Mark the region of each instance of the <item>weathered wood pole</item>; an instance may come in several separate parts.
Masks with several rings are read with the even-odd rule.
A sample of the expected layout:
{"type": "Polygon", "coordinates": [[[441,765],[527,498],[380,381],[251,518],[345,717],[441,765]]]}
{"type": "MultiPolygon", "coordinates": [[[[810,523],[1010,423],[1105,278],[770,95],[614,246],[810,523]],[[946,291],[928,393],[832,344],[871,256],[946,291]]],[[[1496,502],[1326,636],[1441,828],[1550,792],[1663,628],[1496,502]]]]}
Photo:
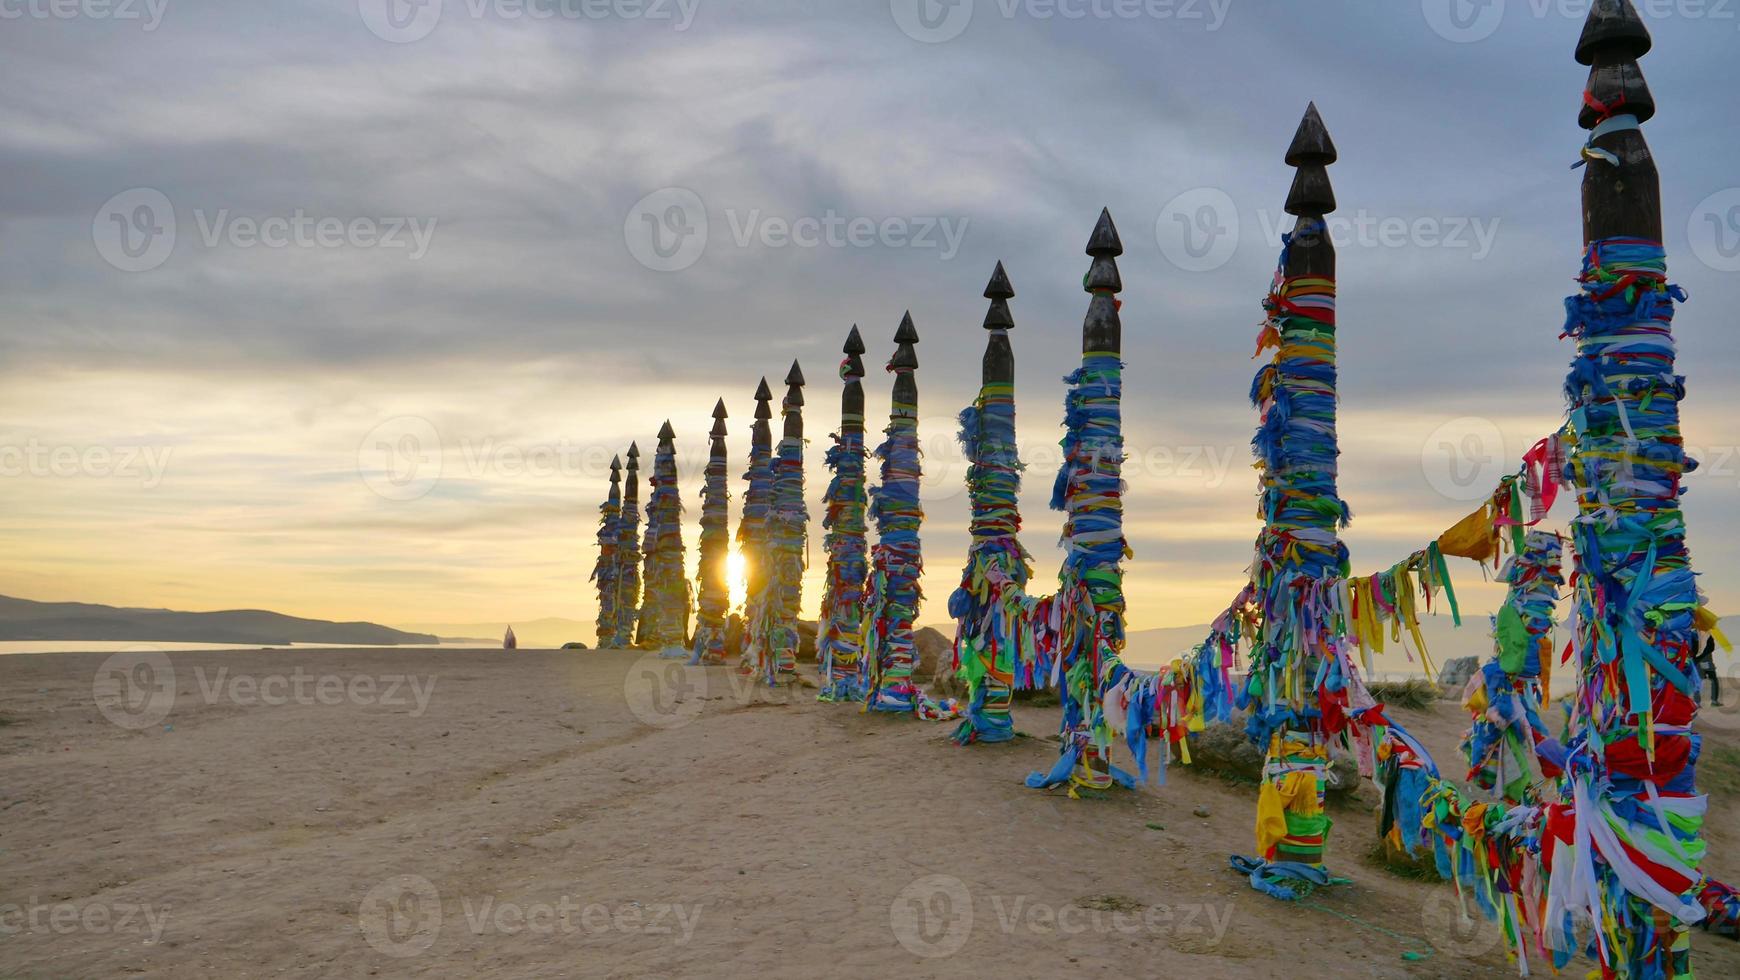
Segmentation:
{"type": "Polygon", "coordinates": [[[1122,526],[1121,323],[1117,295],[1123,289],[1116,259],[1124,251],[1108,209],[1102,210],[1085,251],[1093,259],[1082,287],[1091,295],[1082,327],[1082,365],[1064,379],[1067,384],[1063,463],[1053,487],[1052,508],[1065,512],[1064,537],[1067,553],[1059,575],[1057,601],[1068,624],[1057,654],[1061,661],[1062,747],[1052,771],[1030,773],[1026,784],[1037,789],[1066,784],[1073,798],[1079,789],[1104,790],[1115,783],[1133,788],[1136,777],[1111,765],[1107,754],[1112,736],[1103,711],[1103,688],[1110,662],[1125,646],[1125,629],[1122,561],[1129,553],[1122,526]]]}
{"type": "Polygon", "coordinates": [[[1572,526],[1576,566],[1572,635],[1581,684],[1573,706],[1566,784],[1575,826],[1549,817],[1546,833],[1572,847],[1577,874],[1555,872],[1549,891],[1549,922],[1556,908],[1588,913],[1600,931],[1597,953],[1608,977],[1691,977],[1689,925],[1705,915],[1697,902],[1706,798],[1696,792],[1695,615],[1702,604],[1685,544],[1681,480],[1697,464],[1685,455],[1678,416],[1685,380],[1676,373],[1671,317],[1685,293],[1667,281],[1658,174],[1641,128],[1656,108],[1637,61],[1651,48],[1650,34],[1629,0],[1595,0],[1574,53],[1590,70],[1578,123],[1591,132],[1583,153],[1582,208],[1585,247],[1580,290],[1567,300],[1566,335],[1578,348],[1566,384],[1573,442],[1568,469],[1577,490],[1579,516],[1572,526]]]}
{"type": "Polygon", "coordinates": [[[729,547],[729,496],[727,488],[726,410],[721,397],[713,410],[713,424],[710,434],[710,451],[702,494],[701,534],[699,544],[698,613],[690,663],[721,664],[725,662],[726,619],[730,603],[730,589],[728,575],[729,547]]]}
{"type": "Polygon", "coordinates": [[[686,568],[686,551],[681,535],[683,507],[679,493],[674,443],[675,432],[667,419],[658,434],[647,514],[644,550],[645,554],[644,594],[637,640],[641,647],[660,651],[665,656],[684,658],[687,654],[690,596],[686,568]]]}
{"type": "Polygon", "coordinates": [[[956,667],[969,692],[964,719],[953,737],[960,744],[1009,741],[1015,736],[1010,710],[1015,680],[1016,661],[1026,623],[1020,606],[1031,571],[1028,554],[1018,539],[1021,522],[1018,498],[1022,469],[1016,437],[1014,391],[1014,356],[1007,332],[1015,327],[1007,301],[1016,294],[999,260],[983,294],[990,302],[982,327],[988,332],[981,373],[981,387],[973,404],[960,413],[960,438],[968,458],[967,483],[971,507],[970,548],[961,583],[949,599],[950,614],[957,620],[956,667]]]}
{"type": "Polygon", "coordinates": [[[860,356],[867,350],[855,324],[845,340],[839,373],[843,383],[839,429],[825,459],[833,474],[824,498],[824,544],[828,560],[816,651],[821,664],[822,688],[819,701],[863,701],[866,682],[863,629],[865,584],[868,576],[866,510],[867,505],[864,395],[862,381],[866,371],[860,356]]]}
{"type": "Polygon", "coordinates": [[[919,532],[923,516],[920,500],[921,465],[917,434],[918,391],[914,374],[919,364],[914,346],[919,339],[909,312],[905,313],[895,336],[897,347],[887,369],[894,374],[891,411],[885,440],[875,452],[881,463],[881,485],[871,491],[871,508],[878,530],[867,601],[873,662],[866,708],[879,711],[927,714],[927,702],[912,680],[916,660],[912,629],[922,596],[919,580],[923,568],[919,532]]]}
{"type": "Polygon", "coordinates": [[[738,529],[739,547],[744,559],[747,595],[743,623],[741,666],[746,673],[765,673],[764,665],[767,654],[772,613],[772,564],[769,549],[770,514],[773,503],[773,447],[770,424],[772,394],[764,376],[757,387],[748,467],[743,476],[748,485],[738,529]]]}
{"type": "Polygon", "coordinates": [[[803,409],[802,389],[805,383],[799,364],[794,360],[784,382],[788,386],[781,405],[782,433],[773,470],[773,498],[769,518],[769,545],[773,591],[767,657],[762,670],[769,684],[795,676],[799,640],[797,620],[800,612],[809,514],[805,503],[803,409]]]}
{"type": "Polygon", "coordinates": [[[621,506],[621,460],[619,455],[613,458],[610,467],[609,489],[606,499],[600,506],[600,522],[597,537],[598,557],[591,577],[597,588],[599,607],[596,623],[596,643],[602,648],[610,646],[616,636],[617,620],[616,599],[620,572],[617,555],[621,506]]]}
{"type": "Polygon", "coordinates": [[[641,567],[638,459],[640,455],[637,444],[631,442],[627,456],[617,554],[620,570],[616,606],[618,613],[616,631],[611,643],[612,648],[626,649],[633,646],[640,602],[641,586],[640,573],[641,567]]]}

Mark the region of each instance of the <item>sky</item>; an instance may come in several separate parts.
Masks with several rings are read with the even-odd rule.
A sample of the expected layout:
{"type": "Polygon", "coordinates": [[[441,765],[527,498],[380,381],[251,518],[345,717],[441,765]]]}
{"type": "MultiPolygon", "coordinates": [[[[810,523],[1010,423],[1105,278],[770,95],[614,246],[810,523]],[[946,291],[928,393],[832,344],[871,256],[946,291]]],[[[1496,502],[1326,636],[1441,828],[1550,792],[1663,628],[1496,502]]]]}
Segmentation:
{"type": "MultiPolygon", "coordinates": [[[[1129,618],[1132,630],[1206,623],[1241,586],[1256,530],[1251,358],[1293,173],[1281,159],[1307,101],[1315,100],[1337,144],[1342,490],[1356,518],[1346,535],[1358,573],[1388,568],[1457,520],[1561,417],[1570,342],[1557,338],[1580,257],[1576,119],[1585,72],[1571,57],[1586,6],[1573,0],[1151,0],[444,0],[208,0],[0,0],[0,577],[0,594],[197,610],[256,606],[312,617],[404,623],[595,617],[589,577],[609,458],[637,439],[647,458],[664,419],[676,428],[692,570],[709,411],[721,396],[731,413],[732,493],[740,494],[754,387],[799,360],[807,373],[808,505],[819,516],[842,340],[854,323],[866,336],[870,427],[888,411],[890,338],[906,309],[919,330],[921,436],[926,447],[924,622],[939,621],[965,555],[968,513],[953,417],[976,391],[986,279],[1001,259],[1012,281],[1026,541],[1042,581],[1057,569],[1059,516],[1047,510],[1065,375],[1078,359],[1086,239],[1103,205],[1122,233],[1129,618]]],[[[1740,304],[1740,180],[1735,170],[1740,1],[1676,0],[1643,5],[1657,45],[1643,63],[1660,111],[1644,128],[1661,169],[1669,269],[1692,297],[1677,317],[1686,441],[1705,466],[1686,480],[1691,549],[1710,600],[1724,612],[1740,603],[1740,431],[1733,310],[1740,304]]],[[[1489,608],[1499,595],[1474,564],[1457,563],[1458,592],[1489,608]]],[[[815,525],[804,609],[814,615],[824,560],[815,525]]]]}

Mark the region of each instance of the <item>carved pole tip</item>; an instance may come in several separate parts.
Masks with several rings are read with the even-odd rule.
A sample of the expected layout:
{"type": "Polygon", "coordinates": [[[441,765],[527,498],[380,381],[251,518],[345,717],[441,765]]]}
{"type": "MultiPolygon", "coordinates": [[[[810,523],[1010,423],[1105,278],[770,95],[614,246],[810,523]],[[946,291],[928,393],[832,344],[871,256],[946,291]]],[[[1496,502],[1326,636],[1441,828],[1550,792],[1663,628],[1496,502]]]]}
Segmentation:
{"type": "Polygon", "coordinates": [[[1115,257],[1123,254],[1123,247],[1108,208],[1103,207],[1086,249],[1086,254],[1093,256],[1106,256],[1115,257]]]}
{"type": "Polygon", "coordinates": [[[914,344],[920,341],[911,317],[910,311],[906,311],[893,339],[899,344],[914,344]]]}
{"type": "Polygon", "coordinates": [[[1575,51],[1576,62],[1586,66],[1593,65],[1607,54],[1616,55],[1616,60],[1635,61],[1644,56],[1652,47],[1652,39],[1641,17],[1630,0],[1593,0],[1575,51]]]}
{"type": "Polygon", "coordinates": [[[843,349],[843,353],[860,355],[866,352],[866,347],[859,332],[858,326],[854,324],[847,337],[843,349]]]}

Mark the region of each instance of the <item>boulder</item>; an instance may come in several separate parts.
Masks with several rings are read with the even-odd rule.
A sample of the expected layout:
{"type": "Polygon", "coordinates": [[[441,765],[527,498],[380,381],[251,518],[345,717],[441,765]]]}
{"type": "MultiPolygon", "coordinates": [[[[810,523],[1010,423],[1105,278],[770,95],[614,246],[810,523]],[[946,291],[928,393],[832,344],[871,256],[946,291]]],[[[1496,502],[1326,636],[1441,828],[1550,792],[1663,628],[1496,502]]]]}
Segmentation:
{"type": "Polygon", "coordinates": [[[585,650],[589,648],[584,642],[576,641],[570,641],[563,644],[561,649],[568,650],[585,650]]]}
{"type": "Polygon", "coordinates": [[[1480,668],[1479,658],[1474,655],[1449,659],[1439,673],[1438,682],[1442,687],[1452,691],[1460,691],[1480,668]]]}
{"type": "Polygon", "coordinates": [[[913,682],[921,686],[929,685],[940,678],[944,680],[952,673],[953,653],[953,641],[933,627],[923,627],[914,632],[915,662],[913,682]]]}

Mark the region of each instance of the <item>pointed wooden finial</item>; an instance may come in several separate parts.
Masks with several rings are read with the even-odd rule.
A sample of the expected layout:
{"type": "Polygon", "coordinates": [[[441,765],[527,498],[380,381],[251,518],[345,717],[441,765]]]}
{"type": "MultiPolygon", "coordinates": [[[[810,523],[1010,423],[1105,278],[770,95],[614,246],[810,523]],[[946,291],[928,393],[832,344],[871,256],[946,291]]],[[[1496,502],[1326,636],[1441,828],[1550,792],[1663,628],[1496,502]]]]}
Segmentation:
{"type": "Polygon", "coordinates": [[[1286,213],[1298,216],[1322,217],[1336,210],[1337,205],[1326,167],[1336,161],[1337,153],[1315,105],[1311,102],[1300,124],[1285,158],[1287,164],[1298,169],[1285,204],[1286,213]]]}
{"type": "Polygon", "coordinates": [[[610,465],[610,469],[613,475],[619,473],[622,467],[620,454],[614,456],[610,465]]]}
{"type": "Polygon", "coordinates": [[[627,455],[629,461],[628,466],[631,470],[637,468],[640,453],[636,442],[631,442],[627,455]]]}
{"type": "Polygon", "coordinates": [[[1662,241],[1662,226],[1659,178],[1648,143],[1638,125],[1655,115],[1655,103],[1636,60],[1651,49],[1650,34],[1630,0],[1597,0],[1592,4],[1575,52],[1576,61],[1591,67],[1579,116],[1579,125],[1593,131],[1583,154],[1582,196],[1585,242],[1623,237],[1662,241]]]}
{"type": "Polygon", "coordinates": [[[1310,164],[1325,166],[1335,163],[1338,158],[1337,151],[1315,104],[1310,102],[1285,157],[1285,161],[1289,166],[1298,167],[1310,164]]]}
{"type": "Polygon", "coordinates": [[[1109,208],[1103,208],[1085,251],[1090,256],[1102,256],[1115,257],[1123,254],[1123,247],[1109,212],[1109,208]]]}
{"type": "Polygon", "coordinates": [[[784,381],[785,384],[792,387],[801,387],[805,385],[805,381],[798,361],[795,359],[784,381]]]}
{"type": "Polygon", "coordinates": [[[1083,288],[1092,294],[1083,325],[1083,353],[1115,353],[1121,350],[1121,324],[1115,294],[1123,289],[1116,259],[1123,249],[1108,209],[1103,208],[1089,241],[1086,252],[1093,257],[1083,288]]]}
{"type": "Polygon", "coordinates": [[[669,442],[674,440],[674,431],[669,420],[667,418],[657,435],[661,442],[669,442]]]}
{"type": "Polygon", "coordinates": [[[858,328],[855,323],[851,328],[844,345],[842,349],[844,353],[854,355],[861,355],[867,351],[858,328]]]}
{"type": "Polygon", "coordinates": [[[983,324],[984,328],[990,330],[1007,330],[1013,328],[1014,323],[1006,301],[1016,295],[1000,260],[996,266],[983,294],[990,302],[983,324]]]}
{"type": "Polygon", "coordinates": [[[758,420],[770,419],[772,414],[768,404],[772,397],[771,392],[765,377],[763,377],[755,394],[755,399],[757,403],[753,417],[758,420]]]}
{"type": "Polygon", "coordinates": [[[1595,65],[1600,58],[1599,52],[1605,51],[1617,56],[1617,60],[1638,61],[1652,48],[1652,40],[1645,24],[1630,0],[1595,0],[1592,4],[1575,51],[1576,62],[1586,66],[1595,65]]]}
{"type": "Polygon", "coordinates": [[[717,419],[727,419],[729,416],[721,396],[717,401],[712,413],[712,418],[717,419]]]}
{"type": "Polygon", "coordinates": [[[908,309],[904,314],[894,339],[899,344],[914,344],[920,341],[908,309]]]}
{"type": "Polygon", "coordinates": [[[1016,294],[999,260],[984,293],[989,303],[983,326],[991,331],[982,362],[982,383],[1012,383],[1014,376],[1014,362],[1012,350],[1006,331],[1013,328],[1014,322],[1007,301],[1016,294]]]}

